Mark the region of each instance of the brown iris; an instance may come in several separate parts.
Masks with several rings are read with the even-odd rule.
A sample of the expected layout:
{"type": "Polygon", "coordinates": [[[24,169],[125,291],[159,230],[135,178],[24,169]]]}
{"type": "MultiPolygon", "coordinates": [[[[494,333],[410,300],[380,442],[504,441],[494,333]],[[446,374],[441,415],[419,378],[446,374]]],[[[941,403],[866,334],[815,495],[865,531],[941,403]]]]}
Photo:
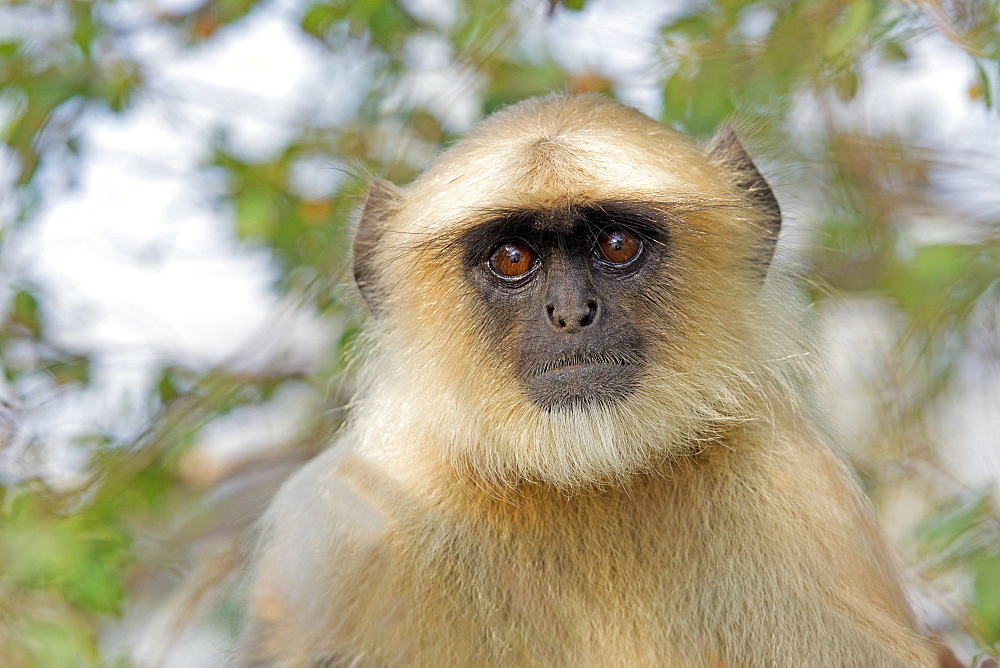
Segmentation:
{"type": "Polygon", "coordinates": [[[511,278],[519,277],[529,271],[535,265],[535,254],[529,246],[522,241],[514,240],[505,243],[496,248],[489,259],[489,265],[500,276],[511,278]]]}
{"type": "Polygon", "coordinates": [[[616,264],[623,264],[629,262],[637,256],[642,246],[638,238],[623,230],[615,230],[601,233],[598,239],[597,248],[600,255],[604,260],[616,264]]]}

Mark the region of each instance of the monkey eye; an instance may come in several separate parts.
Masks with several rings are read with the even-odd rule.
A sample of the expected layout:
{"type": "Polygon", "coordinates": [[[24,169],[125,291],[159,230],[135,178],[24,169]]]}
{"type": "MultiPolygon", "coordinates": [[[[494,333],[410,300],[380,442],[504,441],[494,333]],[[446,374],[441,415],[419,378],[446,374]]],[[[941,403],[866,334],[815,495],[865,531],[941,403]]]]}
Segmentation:
{"type": "Polygon", "coordinates": [[[628,263],[637,257],[642,247],[641,241],[633,235],[626,231],[618,229],[607,232],[603,232],[598,236],[596,249],[599,257],[610,263],[620,265],[628,263]]]}
{"type": "Polygon", "coordinates": [[[536,254],[525,242],[518,240],[511,240],[500,245],[493,251],[489,259],[489,266],[498,275],[505,278],[516,278],[522,276],[535,266],[536,254]]]}

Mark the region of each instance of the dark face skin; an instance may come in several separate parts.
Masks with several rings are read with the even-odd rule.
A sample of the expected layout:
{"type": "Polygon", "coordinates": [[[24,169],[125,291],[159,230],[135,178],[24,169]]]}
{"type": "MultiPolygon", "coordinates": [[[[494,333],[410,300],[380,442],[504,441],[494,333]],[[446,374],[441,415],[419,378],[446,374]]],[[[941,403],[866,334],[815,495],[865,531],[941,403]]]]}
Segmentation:
{"type": "Polygon", "coordinates": [[[647,360],[647,348],[639,324],[652,308],[650,296],[662,280],[660,270],[667,259],[669,246],[663,215],[651,206],[619,203],[604,203],[556,210],[522,211],[495,216],[467,232],[458,241],[463,251],[467,275],[480,306],[482,327],[488,339],[515,356],[515,369],[529,399],[542,409],[551,411],[595,405],[614,405],[631,395],[647,360]]]}

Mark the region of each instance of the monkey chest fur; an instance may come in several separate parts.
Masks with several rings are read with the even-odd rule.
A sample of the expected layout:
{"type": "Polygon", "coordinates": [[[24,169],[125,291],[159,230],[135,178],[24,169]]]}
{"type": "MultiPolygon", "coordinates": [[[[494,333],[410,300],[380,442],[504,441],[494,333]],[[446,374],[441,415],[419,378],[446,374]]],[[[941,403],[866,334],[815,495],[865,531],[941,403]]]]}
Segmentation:
{"type": "MultiPolygon", "coordinates": [[[[331,648],[325,657],[333,665],[496,665],[553,666],[659,665],[670,666],[745,665],[899,665],[883,657],[880,642],[905,643],[906,628],[896,628],[892,586],[867,564],[866,545],[830,543],[808,551],[794,548],[801,526],[775,523],[776,505],[794,502],[748,480],[732,488],[729,472],[707,471],[675,478],[653,473],[623,487],[569,495],[530,487],[505,500],[465,488],[429,502],[384,498],[393,513],[384,518],[376,537],[339,551],[329,575],[338,599],[329,603],[322,642],[331,648]],[[837,551],[853,555],[846,562],[835,556],[837,551]]],[[[801,509],[802,523],[819,521],[805,502],[801,509]]]]}
{"type": "MultiPolygon", "coordinates": [[[[342,611],[345,626],[355,619],[367,626],[374,620],[385,630],[376,647],[367,647],[357,655],[377,656],[388,664],[461,665],[676,665],[669,620],[678,614],[668,602],[685,597],[673,586],[660,540],[646,533],[659,522],[630,513],[627,499],[592,498],[587,501],[571,497],[538,498],[530,496],[502,501],[481,496],[442,521],[440,514],[415,508],[387,524],[385,541],[374,550],[355,581],[368,590],[351,597],[354,609],[342,611]],[[595,505],[602,506],[599,518],[594,516],[595,505]]],[[[358,640],[367,636],[363,628],[358,627],[358,640]]]]}

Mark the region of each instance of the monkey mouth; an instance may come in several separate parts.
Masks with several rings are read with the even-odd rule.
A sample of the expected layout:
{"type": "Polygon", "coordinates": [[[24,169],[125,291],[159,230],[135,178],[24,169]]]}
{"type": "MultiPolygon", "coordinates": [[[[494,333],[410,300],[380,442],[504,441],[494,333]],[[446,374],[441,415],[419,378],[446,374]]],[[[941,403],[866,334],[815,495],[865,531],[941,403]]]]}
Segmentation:
{"type": "Polygon", "coordinates": [[[642,365],[640,361],[621,357],[601,356],[581,356],[575,355],[552,360],[538,366],[526,381],[527,394],[531,401],[541,408],[550,411],[598,405],[609,406],[618,403],[628,397],[637,387],[639,373],[642,365]]]}
{"type": "Polygon", "coordinates": [[[624,356],[572,354],[547,361],[538,365],[527,374],[528,378],[532,380],[556,372],[567,372],[571,373],[575,370],[583,371],[590,368],[597,367],[626,368],[640,365],[642,360],[624,356]]]}

